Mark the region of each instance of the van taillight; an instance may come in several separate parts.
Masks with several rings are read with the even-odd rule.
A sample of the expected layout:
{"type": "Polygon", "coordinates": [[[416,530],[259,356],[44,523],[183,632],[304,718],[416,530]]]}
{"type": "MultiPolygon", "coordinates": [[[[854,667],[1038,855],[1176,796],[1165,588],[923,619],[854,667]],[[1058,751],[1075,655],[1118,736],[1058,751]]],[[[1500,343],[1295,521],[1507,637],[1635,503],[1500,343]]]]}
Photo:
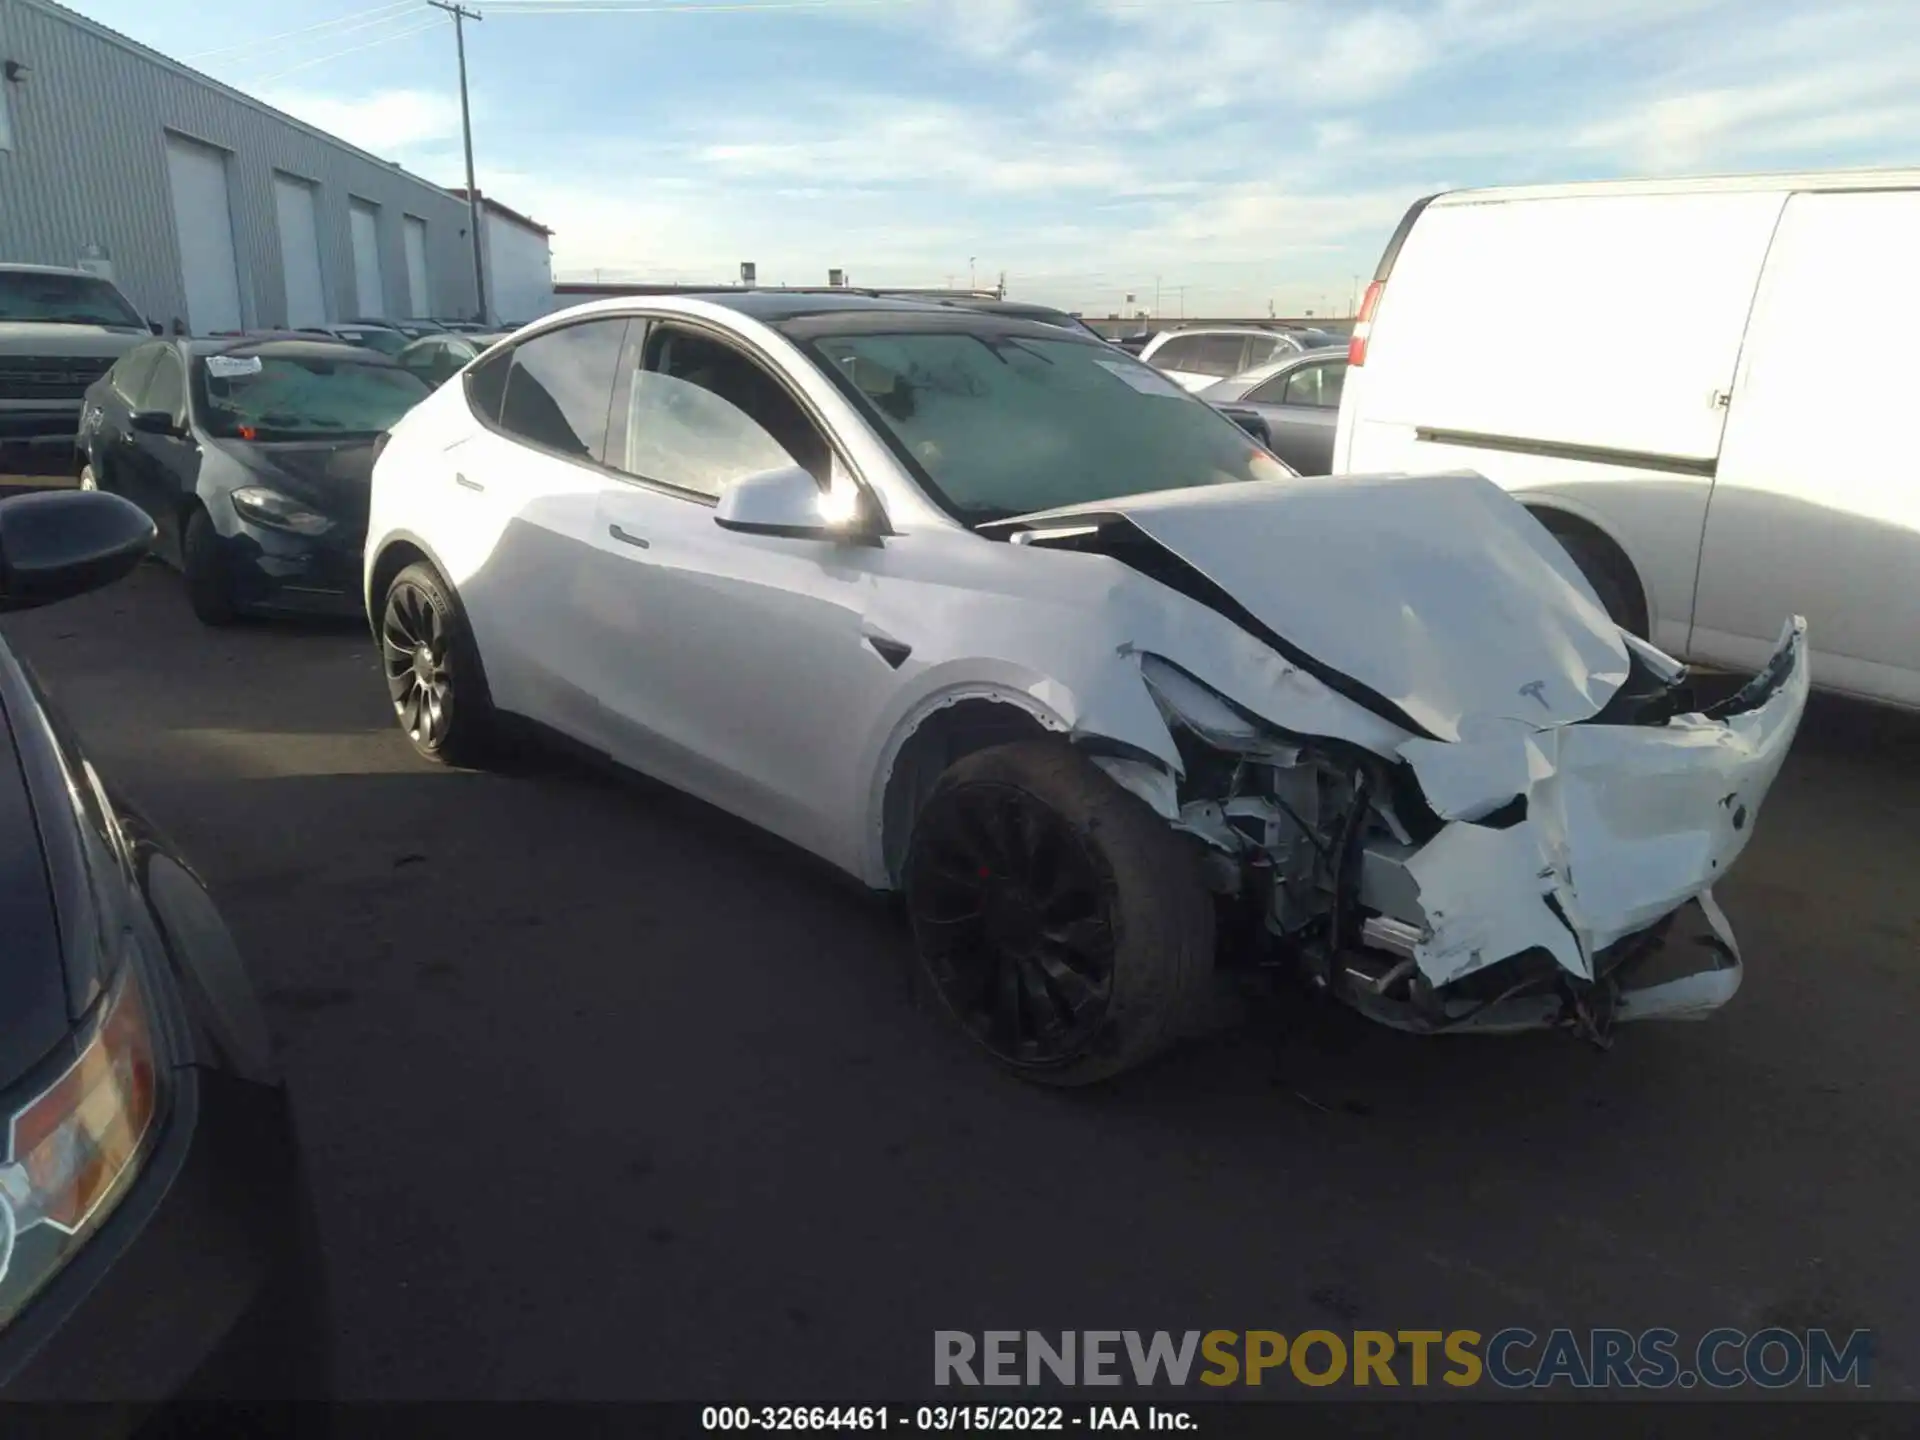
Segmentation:
{"type": "Polygon", "coordinates": [[[1351,334],[1348,361],[1350,367],[1364,366],[1373,319],[1385,283],[1376,279],[1368,285],[1351,334]]]}

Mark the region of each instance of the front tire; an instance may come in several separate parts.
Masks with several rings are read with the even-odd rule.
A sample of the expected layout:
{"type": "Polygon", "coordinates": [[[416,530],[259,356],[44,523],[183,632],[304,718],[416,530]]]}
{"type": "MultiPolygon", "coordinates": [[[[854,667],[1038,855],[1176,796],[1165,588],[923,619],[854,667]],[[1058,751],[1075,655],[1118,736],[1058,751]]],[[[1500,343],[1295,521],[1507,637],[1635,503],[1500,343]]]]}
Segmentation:
{"type": "Polygon", "coordinates": [[[470,632],[449,587],[432,566],[423,562],[408,566],[395,577],[383,598],[380,634],[383,670],[400,726],[420,756],[442,763],[466,766],[481,764],[494,749],[496,719],[470,632]]]}
{"type": "Polygon", "coordinates": [[[1577,532],[1553,529],[1551,533],[1588,581],[1609,617],[1616,625],[1642,639],[1647,638],[1648,627],[1644,605],[1630,571],[1623,573],[1621,564],[1609,547],[1577,532]]]}
{"type": "Polygon", "coordinates": [[[946,1007],[967,1034],[1003,1066],[1026,1079],[1063,1086],[1092,1083],[1133,1067],[1173,1042],[1191,1025],[1208,990],[1214,953],[1214,913],[1195,853],[1186,840],[1081,755],[1057,740],[1031,740],[992,747],[963,758],[944,774],[916,818],[904,872],[906,900],[921,965],[946,1007]]]}
{"type": "Polygon", "coordinates": [[[196,507],[188,518],[182,541],[182,569],[189,602],[195,616],[204,624],[215,628],[233,624],[238,615],[223,542],[206,510],[196,507]]]}

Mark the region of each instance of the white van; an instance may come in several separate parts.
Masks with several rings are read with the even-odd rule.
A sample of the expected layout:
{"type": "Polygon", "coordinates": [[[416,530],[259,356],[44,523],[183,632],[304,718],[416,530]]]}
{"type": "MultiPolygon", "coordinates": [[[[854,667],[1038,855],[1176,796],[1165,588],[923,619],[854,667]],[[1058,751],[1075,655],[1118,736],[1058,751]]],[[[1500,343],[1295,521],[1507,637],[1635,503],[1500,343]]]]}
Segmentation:
{"type": "Polygon", "coordinates": [[[1519,496],[1559,537],[1616,619],[1682,659],[1755,669],[1772,653],[1783,615],[1807,616],[1817,683],[1825,688],[1920,708],[1920,170],[1881,170],[1460,191],[1417,201],[1388,244],[1356,324],[1335,442],[1334,473],[1477,469],[1519,496]]]}

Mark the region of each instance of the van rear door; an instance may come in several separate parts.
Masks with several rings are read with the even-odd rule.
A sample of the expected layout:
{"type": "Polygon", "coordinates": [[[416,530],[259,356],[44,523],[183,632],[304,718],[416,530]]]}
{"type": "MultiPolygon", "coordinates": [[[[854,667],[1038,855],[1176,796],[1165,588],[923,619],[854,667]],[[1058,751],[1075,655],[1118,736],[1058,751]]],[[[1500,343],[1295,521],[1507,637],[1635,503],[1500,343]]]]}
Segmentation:
{"type": "Polygon", "coordinates": [[[1684,646],[1707,504],[1741,340],[1773,229],[1786,198],[1781,191],[1705,190],[1500,197],[1441,196],[1421,211],[1376,295],[1365,359],[1348,373],[1334,456],[1336,471],[1359,473],[1472,467],[1541,508],[1583,517],[1618,543],[1645,586],[1655,640],[1672,648],[1684,646]]]}
{"type": "Polygon", "coordinates": [[[1920,190],[1794,194],[1787,203],[1758,293],[1739,368],[1707,521],[1691,649],[1702,659],[1745,668],[1763,663],[1786,615],[1806,615],[1817,683],[1873,697],[1920,705],[1920,450],[1915,440],[1915,399],[1920,379],[1915,347],[1920,328],[1920,190]],[[1850,316],[1840,336],[1830,339],[1836,315],[1850,316]]]}

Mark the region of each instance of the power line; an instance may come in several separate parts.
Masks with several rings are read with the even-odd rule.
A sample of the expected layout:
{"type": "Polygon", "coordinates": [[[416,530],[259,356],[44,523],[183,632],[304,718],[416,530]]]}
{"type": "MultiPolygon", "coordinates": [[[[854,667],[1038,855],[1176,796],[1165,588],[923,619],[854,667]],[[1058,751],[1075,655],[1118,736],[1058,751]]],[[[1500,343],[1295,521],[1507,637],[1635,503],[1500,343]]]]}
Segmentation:
{"type": "Polygon", "coordinates": [[[718,0],[714,3],[673,3],[669,0],[573,0],[493,0],[485,6],[488,15],[607,14],[701,14],[809,10],[867,9],[889,7],[899,9],[909,8],[914,0],[718,0]]]}
{"type": "MultiPolygon", "coordinates": [[[[918,8],[922,0],[709,0],[709,4],[696,0],[489,0],[485,7],[488,14],[502,15],[657,14],[697,14],[889,8],[904,10],[918,8]]],[[[1299,0],[1106,0],[1100,12],[1140,10],[1178,11],[1191,8],[1236,5],[1296,4],[1299,0]]]]}
{"type": "Polygon", "coordinates": [[[321,56],[314,57],[272,74],[248,82],[254,86],[263,86],[302,70],[345,56],[416,35],[437,27],[441,23],[436,15],[413,26],[321,56]]]}
{"type": "Polygon", "coordinates": [[[414,8],[415,0],[390,0],[390,3],[354,12],[291,30],[236,43],[232,45],[183,57],[185,63],[196,63],[283,40],[339,27],[334,33],[342,34],[382,23],[387,18],[397,18],[398,12],[414,8]]]}

